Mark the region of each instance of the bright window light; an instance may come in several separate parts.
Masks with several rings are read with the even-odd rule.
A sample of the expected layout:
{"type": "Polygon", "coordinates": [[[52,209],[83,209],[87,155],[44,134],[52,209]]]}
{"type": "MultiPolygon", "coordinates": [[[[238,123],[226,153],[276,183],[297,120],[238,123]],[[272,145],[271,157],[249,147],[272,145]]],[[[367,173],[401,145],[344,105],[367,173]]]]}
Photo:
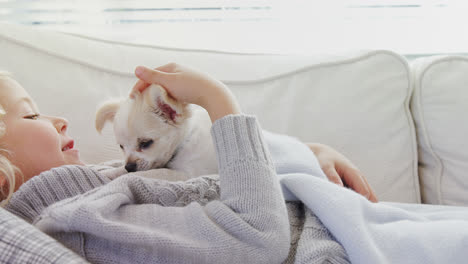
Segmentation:
{"type": "Polygon", "coordinates": [[[322,53],[353,49],[389,49],[405,54],[466,53],[468,48],[468,37],[463,30],[468,21],[468,0],[325,0],[321,1],[299,0],[169,0],[165,1],[143,0],[82,0],[78,1],[56,0],[0,0],[0,22],[14,23],[75,33],[113,40],[192,49],[211,49],[242,52],[279,53],[322,53]]]}

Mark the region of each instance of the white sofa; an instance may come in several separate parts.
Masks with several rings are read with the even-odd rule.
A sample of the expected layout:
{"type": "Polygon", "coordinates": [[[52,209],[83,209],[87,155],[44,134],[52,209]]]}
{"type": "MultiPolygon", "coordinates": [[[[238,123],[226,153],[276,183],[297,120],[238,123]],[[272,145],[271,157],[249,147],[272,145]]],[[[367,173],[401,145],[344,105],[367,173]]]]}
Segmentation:
{"type": "Polygon", "coordinates": [[[463,180],[468,164],[468,121],[464,114],[468,112],[468,58],[460,56],[443,56],[425,57],[411,61],[394,52],[381,50],[345,52],[331,56],[299,56],[226,53],[217,51],[185,50],[120,43],[14,25],[0,24],[0,69],[8,71],[25,87],[36,100],[41,112],[64,116],[70,121],[69,134],[75,138],[84,162],[97,163],[122,157],[113,137],[111,126],[107,126],[101,136],[94,130],[94,115],[98,104],[109,97],[126,96],[136,80],[132,72],[138,64],[154,67],[173,62],[187,65],[208,73],[226,83],[238,98],[244,112],[257,115],[262,126],[268,130],[295,136],[304,141],[325,143],[342,152],[361,169],[382,201],[460,205],[468,205],[468,195],[464,194],[468,186],[463,180]]]}

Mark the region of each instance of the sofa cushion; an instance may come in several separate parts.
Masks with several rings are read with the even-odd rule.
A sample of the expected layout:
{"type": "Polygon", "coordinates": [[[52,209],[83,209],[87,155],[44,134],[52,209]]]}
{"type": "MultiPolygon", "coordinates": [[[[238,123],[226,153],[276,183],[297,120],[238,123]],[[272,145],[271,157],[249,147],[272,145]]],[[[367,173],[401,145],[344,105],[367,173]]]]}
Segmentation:
{"type": "Polygon", "coordinates": [[[97,105],[109,97],[126,96],[136,80],[133,74],[134,66],[143,65],[154,67],[173,61],[204,71],[227,84],[239,100],[244,112],[257,115],[264,129],[294,136],[304,141],[324,143],[330,145],[351,159],[363,172],[381,200],[407,202],[419,202],[416,144],[413,124],[409,110],[409,99],[411,88],[408,63],[400,56],[390,51],[374,51],[345,53],[332,56],[294,56],[226,53],[213,51],[185,50],[153,47],[112,42],[55,32],[8,25],[0,25],[0,68],[11,72],[36,100],[42,112],[65,116],[70,122],[69,133],[77,140],[84,162],[95,163],[122,157],[113,135],[111,126],[106,126],[101,136],[94,130],[94,117],[97,105]]]}
{"type": "Polygon", "coordinates": [[[412,64],[415,78],[415,89],[411,105],[416,125],[419,145],[419,170],[422,199],[423,203],[468,206],[468,196],[465,192],[468,188],[467,174],[468,170],[468,115],[468,65],[468,57],[456,56],[433,56],[415,60],[412,64]]]}

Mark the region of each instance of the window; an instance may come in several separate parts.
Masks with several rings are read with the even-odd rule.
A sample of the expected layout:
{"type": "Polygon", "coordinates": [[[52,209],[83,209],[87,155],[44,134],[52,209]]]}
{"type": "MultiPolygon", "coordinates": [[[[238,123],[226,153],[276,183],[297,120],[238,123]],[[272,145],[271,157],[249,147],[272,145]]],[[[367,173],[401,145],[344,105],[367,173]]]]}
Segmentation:
{"type": "Polygon", "coordinates": [[[141,0],[82,0],[78,1],[58,0],[0,0],[0,21],[53,29],[115,40],[173,47],[249,52],[274,53],[312,53],[351,49],[390,49],[405,54],[457,53],[466,52],[468,48],[468,37],[464,32],[464,25],[468,24],[468,2],[461,0],[324,0],[320,1],[302,0],[174,0],[167,1],[141,0]]]}

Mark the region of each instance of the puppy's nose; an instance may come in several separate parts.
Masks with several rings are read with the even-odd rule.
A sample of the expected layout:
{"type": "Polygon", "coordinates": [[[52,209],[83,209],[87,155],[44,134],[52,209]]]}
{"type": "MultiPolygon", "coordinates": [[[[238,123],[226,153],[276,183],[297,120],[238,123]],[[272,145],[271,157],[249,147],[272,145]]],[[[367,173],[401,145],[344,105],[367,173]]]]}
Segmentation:
{"type": "Polygon", "coordinates": [[[135,163],[128,163],[125,165],[125,169],[128,171],[126,172],[135,172],[137,167],[137,164],[135,163]]]}

